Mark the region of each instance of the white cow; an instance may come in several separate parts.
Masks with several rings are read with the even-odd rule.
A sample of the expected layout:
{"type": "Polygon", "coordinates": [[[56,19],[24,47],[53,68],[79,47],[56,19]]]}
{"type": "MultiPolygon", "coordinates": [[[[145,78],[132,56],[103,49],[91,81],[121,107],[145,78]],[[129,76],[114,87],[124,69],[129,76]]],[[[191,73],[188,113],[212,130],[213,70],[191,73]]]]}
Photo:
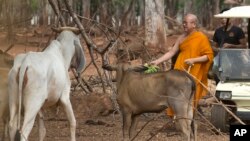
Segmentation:
{"type": "Polygon", "coordinates": [[[59,102],[62,104],[68,118],[70,126],[71,141],[75,141],[75,134],[76,122],[70,100],[70,86],[71,84],[68,72],[68,70],[71,65],[76,67],[77,72],[81,72],[83,70],[85,63],[85,59],[81,45],[78,36],[71,31],[67,30],[63,30],[59,35],[56,40],[53,40],[47,48],[42,52],[32,52],[28,53],[23,57],[19,58],[15,58],[14,65],[9,74],[8,89],[9,93],[10,113],[10,120],[9,124],[10,130],[10,140],[14,141],[14,139],[25,141],[27,140],[33,126],[38,111],[41,117],[42,115],[39,109],[54,105],[59,102]],[[24,118],[22,126],[21,125],[21,110],[24,114],[24,118]],[[76,59],[73,59],[75,64],[72,65],[71,62],[73,57],[76,59]],[[21,62],[20,64],[15,62],[21,62]]]}

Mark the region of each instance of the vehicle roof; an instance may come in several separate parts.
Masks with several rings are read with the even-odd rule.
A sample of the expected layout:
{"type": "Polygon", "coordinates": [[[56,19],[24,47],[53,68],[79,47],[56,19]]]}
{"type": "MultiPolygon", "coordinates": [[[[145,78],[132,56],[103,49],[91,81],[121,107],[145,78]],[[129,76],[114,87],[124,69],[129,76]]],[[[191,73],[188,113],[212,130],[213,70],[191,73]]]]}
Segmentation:
{"type": "Polygon", "coordinates": [[[225,11],[222,13],[214,15],[214,17],[219,18],[250,18],[250,6],[236,6],[238,7],[234,7],[226,11],[225,11]]]}

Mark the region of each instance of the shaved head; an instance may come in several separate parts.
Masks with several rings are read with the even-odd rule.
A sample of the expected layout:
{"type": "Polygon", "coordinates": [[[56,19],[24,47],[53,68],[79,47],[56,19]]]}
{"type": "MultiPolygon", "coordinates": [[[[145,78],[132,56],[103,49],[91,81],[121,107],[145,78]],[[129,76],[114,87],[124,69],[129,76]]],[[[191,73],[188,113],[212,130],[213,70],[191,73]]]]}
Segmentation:
{"type": "Polygon", "coordinates": [[[183,25],[184,31],[188,34],[194,31],[195,30],[196,30],[198,22],[198,19],[196,15],[192,14],[188,14],[184,17],[183,21],[183,25]]]}
{"type": "Polygon", "coordinates": [[[198,19],[196,15],[192,14],[188,14],[184,17],[189,21],[195,23],[197,26],[198,20],[198,19]]]}

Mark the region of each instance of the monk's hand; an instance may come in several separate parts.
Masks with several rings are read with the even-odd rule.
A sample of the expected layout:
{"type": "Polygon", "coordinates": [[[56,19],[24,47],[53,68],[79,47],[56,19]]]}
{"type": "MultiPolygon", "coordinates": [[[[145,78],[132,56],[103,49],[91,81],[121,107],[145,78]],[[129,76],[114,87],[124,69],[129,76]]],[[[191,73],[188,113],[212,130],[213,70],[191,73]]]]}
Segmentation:
{"type": "Polygon", "coordinates": [[[190,59],[187,59],[183,62],[186,64],[190,66],[193,66],[195,62],[194,61],[191,57],[190,59]]]}
{"type": "Polygon", "coordinates": [[[155,60],[151,62],[150,61],[149,65],[156,66],[160,63],[156,60],[155,60]]]}

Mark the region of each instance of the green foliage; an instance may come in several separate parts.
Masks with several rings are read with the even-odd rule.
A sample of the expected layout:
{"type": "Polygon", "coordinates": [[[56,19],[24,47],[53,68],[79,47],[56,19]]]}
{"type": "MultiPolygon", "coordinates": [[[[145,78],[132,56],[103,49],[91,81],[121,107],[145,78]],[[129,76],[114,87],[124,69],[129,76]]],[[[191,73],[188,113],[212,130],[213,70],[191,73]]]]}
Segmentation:
{"type": "Polygon", "coordinates": [[[160,68],[157,66],[150,65],[146,64],[144,64],[144,68],[145,67],[148,69],[143,72],[146,73],[148,73],[146,74],[158,72],[160,68]]]}
{"type": "Polygon", "coordinates": [[[39,4],[38,0],[30,0],[30,5],[32,12],[34,12],[38,10],[38,6],[39,4]]]}

